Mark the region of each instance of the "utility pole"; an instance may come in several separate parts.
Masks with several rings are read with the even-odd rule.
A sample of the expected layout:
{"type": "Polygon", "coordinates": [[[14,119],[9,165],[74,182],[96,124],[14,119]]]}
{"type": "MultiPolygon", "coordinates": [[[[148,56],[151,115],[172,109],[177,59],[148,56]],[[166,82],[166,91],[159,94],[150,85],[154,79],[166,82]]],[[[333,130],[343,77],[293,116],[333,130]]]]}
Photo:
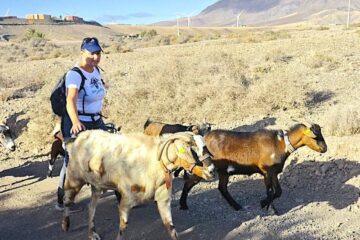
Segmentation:
{"type": "Polygon", "coordinates": [[[350,12],[351,0],[349,0],[348,5],[348,9],[347,24],[347,28],[349,28],[350,22],[350,12]]]}

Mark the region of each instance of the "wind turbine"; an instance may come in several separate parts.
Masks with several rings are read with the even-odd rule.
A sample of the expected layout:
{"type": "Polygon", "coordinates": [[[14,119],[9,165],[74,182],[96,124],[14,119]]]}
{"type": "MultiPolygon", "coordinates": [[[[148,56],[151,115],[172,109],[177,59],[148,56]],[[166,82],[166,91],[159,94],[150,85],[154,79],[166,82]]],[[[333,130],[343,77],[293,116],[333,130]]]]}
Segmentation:
{"type": "Polygon", "coordinates": [[[5,16],[9,16],[10,9],[9,7],[4,15],[5,16]]]}
{"type": "Polygon", "coordinates": [[[348,3],[348,9],[347,24],[347,28],[349,28],[350,20],[350,12],[351,0],[349,0],[348,3]]]}
{"type": "Polygon", "coordinates": [[[180,36],[180,18],[184,16],[184,14],[180,13],[176,13],[176,20],[177,32],[177,36],[180,36]]]}
{"type": "Polygon", "coordinates": [[[180,34],[179,23],[179,17],[180,17],[177,13],[176,17],[177,27],[177,35],[179,38],[180,34]]]}
{"type": "Polygon", "coordinates": [[[196,12],[198,11],[194,11],[188,14],[187,15],[188,27],[190,27],[191,23],[191,16],[196,12]]]}
{"type": "Polygon", "coordinates": [[[238,29],[239,25],[239,20],[240,16],[243,12],[245,10],[242,10],[237,16],[237,25],[236,25],[238,29]]]}

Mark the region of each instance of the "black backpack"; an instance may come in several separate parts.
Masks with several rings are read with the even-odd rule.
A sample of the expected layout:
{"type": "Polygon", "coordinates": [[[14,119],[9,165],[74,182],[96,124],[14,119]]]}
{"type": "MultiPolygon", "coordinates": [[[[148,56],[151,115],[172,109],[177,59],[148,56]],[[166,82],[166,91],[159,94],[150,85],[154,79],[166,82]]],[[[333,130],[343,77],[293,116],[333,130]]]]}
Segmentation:
{"type": "MultiPolygon", "coordinates": [[[[60,117],[65,115],[66,113],[66,89],[65,82],[66,76],[66,72],[58,81],[53,90],[50,97],[50,100],[53,113],[54,113],[60,117]]],[[[69,71],[74,71],[81,75],[81,82],[79,90],[79,93],[83,88],[84,90],[84,85],[86,78],[78,67],[74,67],[69,71]]]]}

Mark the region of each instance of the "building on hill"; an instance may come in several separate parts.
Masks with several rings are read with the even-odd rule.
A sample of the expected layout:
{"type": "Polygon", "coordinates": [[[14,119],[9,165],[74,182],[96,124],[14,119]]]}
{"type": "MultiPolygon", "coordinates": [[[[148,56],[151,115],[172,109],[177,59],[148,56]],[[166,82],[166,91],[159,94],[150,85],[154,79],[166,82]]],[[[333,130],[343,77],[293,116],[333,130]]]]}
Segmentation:
{"type": "Polygon", "coordinates": [[[0,20],[4,20],[13,19],[17,19],[17,16],[2,16],[1,18],[0,16],[0,20]]]}
{"type": "Polygon", "coordinates": [[[51,15],[43,14],[30,14],[26,16],[26,19],[31,20],[51,20],[51,15]]]}
{"type": "Polygon", "coordinates": [[[51,15],[45,14],[30,14],[26,16],[26,19],[29,24],[42,23],[51,23],[52,21],[51,15]]]}
{"type": "Polygon", "coordinates": [[[64,19],[64,21],[71,22],[81,23],[84,22],[83,18],[76,16],[65,16],[64,19]]]}
{"type": "Polygon", "coordinates": [[[16,16],[1,16],[0,19],[0,23],[3,25],[10,25],[25,24],[25,20],[23,18],[19,18],[16,16]]]}

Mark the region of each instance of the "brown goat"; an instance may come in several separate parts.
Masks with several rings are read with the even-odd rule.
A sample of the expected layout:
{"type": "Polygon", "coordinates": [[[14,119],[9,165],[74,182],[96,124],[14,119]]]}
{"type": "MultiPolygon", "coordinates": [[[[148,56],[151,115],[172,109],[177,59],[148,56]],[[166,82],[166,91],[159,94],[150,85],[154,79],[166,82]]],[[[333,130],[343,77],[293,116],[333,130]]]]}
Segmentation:
{"type": "MultiPolygon", "coordinates": [[[[267,193],[267,197],[261,201],[261,207],[268,209],[271,205],[276,214],[276,210],[272,204],[273,200],[280,197],[282,192],[277,175],[282,172],[285,161],[292,152],[301,147],[306,145],[312,150],[323,153],[327,151],[327,146],[321,132],[320,126],[314,123],[310,128],[303,124],[297,124],[287,132],[280,130],[261,130],[254,132],[240,132],[221,130],[214,130],[205,136],[206,146],[213,157],[213,161],[219,176],[219,183],[218,188],[222,195],[235,210],[241,209],[241,206],[232,198],[227,189],[229,179],[229,175],[240,174],[250,175],[256,173],[263,175],[267,193]]],[[[192,175],[185,183],[180,200],[180,209],[188,209],[186,199],[190,190],[200,179],[192,175]]]]}
{"type": "Polygon", "coordinates": [[[65,154],[65,152],[62,144],[63,144],[64,139],[61,131],[59,129],[54,135],[54,139],[51,148],[51,157],[49,161],[48,173],[47,175],[48,177],[52,177],[53,167],[58,155],[64,156],[65,154]]]}

